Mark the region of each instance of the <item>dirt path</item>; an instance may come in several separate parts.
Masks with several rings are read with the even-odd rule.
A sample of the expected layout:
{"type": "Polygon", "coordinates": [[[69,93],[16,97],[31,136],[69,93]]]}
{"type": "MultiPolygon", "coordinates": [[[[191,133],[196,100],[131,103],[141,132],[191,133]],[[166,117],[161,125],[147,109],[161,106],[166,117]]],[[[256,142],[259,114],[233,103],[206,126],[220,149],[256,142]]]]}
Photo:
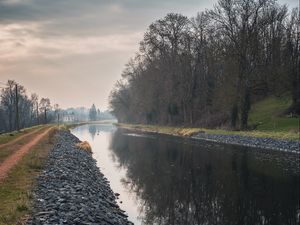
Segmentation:
{"type": "Polygon", "coordinates": [[[18,162],[31,148],[39,142],[42,138],[48,134],[48,133],[52,128],[53,127],[49,128],[40,134],[39,134],[26,144],[24,145],[13,154],[8,157],[1,165],[0,163],[0,183],[6,177],[8,173],[18,162]]]}
{"type": "Polygon", "coordinates": [[[45,127],[40,127],[42,128],[35,129],[35,130],[23,135],[20,135],[22,136],[16,138],[11,141],[8,142],[4,144],[0,144],[0,149],[8,146],[14,144],[20,140],[28,136],[38,132],[39,131],[45,127]]]}

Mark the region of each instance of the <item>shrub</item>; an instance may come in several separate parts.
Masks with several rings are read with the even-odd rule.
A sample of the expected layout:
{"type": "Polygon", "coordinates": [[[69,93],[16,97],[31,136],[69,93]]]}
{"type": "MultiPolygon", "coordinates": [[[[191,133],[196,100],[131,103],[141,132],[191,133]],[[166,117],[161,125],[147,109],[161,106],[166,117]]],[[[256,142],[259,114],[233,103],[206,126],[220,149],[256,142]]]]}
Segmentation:
{"type": "Polygon", "coordinates": [[[76,147],[78,147],[80,149],[85,151],[89,153],[92,153],[92,149],[90,145],[87,141],[82,141],[84,142],[81,142],[77,144],[76,143],[76,147]]]}

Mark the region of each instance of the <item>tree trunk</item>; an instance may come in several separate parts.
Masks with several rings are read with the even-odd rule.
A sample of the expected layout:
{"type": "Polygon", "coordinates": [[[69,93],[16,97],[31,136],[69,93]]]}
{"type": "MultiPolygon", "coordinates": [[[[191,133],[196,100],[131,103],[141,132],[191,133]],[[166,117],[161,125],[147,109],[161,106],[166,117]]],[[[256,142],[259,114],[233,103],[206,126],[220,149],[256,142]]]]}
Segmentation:
{"type": "Polygon", "coordinates": [[[38,103],[36,107],[36,112],[37,124],[39,124],[40,123],[39,118],[38,103]]]}
{"type": "Polygon", "coordinates": [[[248,128],[248,118],[251,104],[250,103],[250,89],[247,83],[245,89],[244,87],[244,92],[241,107],[241,129],[243,129],[243,130],[248,128]]]}
{"type": "Polygon", "coordinates": [[[237,100],[233,105],[231,111],[231,126],[234,130],[236,128],[238,117],[238,107],[237,100]]]}
{"type": "Polygon", "coordinates": [[[44,111],[44,122],[46,125],[47,121],[46,109],[44,111]]]}
{"type": "Polygon", "coordinates": [[[289,110],[289,113],[296,114],[296,115],[300,115],[300,77],[299,64],[298,62],[298,66],[296,62],[296,66],[297,68],[292,70],[292,101],[293,99],[292,105],[289,110]]]}
{"type": "Polygon", "coordinates": [[[191,125],[193,125],[193,108],[191,108],[189,115],[189,120],[191,125]]]}
{"type": "Polygon", "coordinates": [[[9,130],[12,131],[12,113],[10,109],[9,111],[9,116],[8,114],[9,118],[9,130]]]}
{"type": "Polygon", "coordinates": [[[242,84],[242,80],[244,69],[243,71],[243,66],[240,66],[240,70],[239,75],[237,79],[236,90],[236,94],[235,98],[231,111],[231,126],[234,130],[237,126],[237,122],[238,120],[239,111],[240,93],[242,84]]]}

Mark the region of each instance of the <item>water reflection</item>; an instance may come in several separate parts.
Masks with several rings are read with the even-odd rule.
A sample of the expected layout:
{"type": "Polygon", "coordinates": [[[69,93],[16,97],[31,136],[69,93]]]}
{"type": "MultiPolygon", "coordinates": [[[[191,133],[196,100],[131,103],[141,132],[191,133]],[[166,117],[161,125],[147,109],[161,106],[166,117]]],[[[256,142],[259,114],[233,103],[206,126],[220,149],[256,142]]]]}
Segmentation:
{"type": "Polygon", "coordinates": [[[142,218],[144,224],[179,225],[208,224],[241,224],[245,225],[262,224],[299,224],[299,160],[294,160],[296,156],[278,152],[249,151],[245,148],[213,144],[204,142],[201,144],[185,143],[181,140],[170,140],[153,136],[150,138],[132,135],[124,135],[124,131],[118,129],[113,135],[110,146],[111,150],[116,156],[120,167],[126,170],[126,174],[122,180],[123,186],[136,195],[140,202],[139,207],[143,211],[142,218]]]}
{"type": "Polygon", "coordinates": [[[95,135],[97,131],[96,126],[97,125],[90,125],[89,128],[89,133],[90,133],[93,140],[94,140],[95,135]]]}
{"type": "Polygon", "coordinates": [[[88,124],[90,125],[86,125],[79,128],[77,129],[80,129],[88,127],[88,130],[92,138],[93,141],[97,133],[98,136],[101,132],[111,132],[116,129],[115,128],[115,127],[110,124],[88,124]]]}
{"type": "Polygon", "coordinates": [[[90,125],[85,125],[77,127],[74,129],[72,129],[72,133],[82,140],[85,140],[89,142],[92,148],[93,152],[93,156],[97,163],[97,164],[101,171],[109,181],[111,187],[113,191],[120,194],[118,201],[120,207],[128,213],[129,219],[138,225],[141,221],[137,217],[139,213],[138,207],[139,203],[136,199],[134,194],[128,193],[128,189],[124,186],[122,181],[126,175],[126,170],[119,167],[117,161],[117,157],[109,148],[109,144],[111,139],[111,135],[114,131],[115,127],[110,124],[92,124],[90,125]]]}

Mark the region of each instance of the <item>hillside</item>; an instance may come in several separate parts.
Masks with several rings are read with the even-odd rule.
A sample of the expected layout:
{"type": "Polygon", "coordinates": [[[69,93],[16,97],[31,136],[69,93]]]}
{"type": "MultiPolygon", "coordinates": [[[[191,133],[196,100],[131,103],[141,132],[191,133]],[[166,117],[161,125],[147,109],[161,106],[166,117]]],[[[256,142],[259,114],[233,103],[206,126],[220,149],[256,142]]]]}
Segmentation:
{"type": "Polygon", "coordinates": [[[289,107],[292,103],[291,97],[286,95],[282,97],[273,97],[275,96],[268,97],[260,101],[253,105],[250,112],[249,121],[250,126],[255,127],[255,130],[264,131],[274,131],[295,132],[299,131],[299,117],[292,117],[288,115],[285,115],[285,112],[289,107]]]}

